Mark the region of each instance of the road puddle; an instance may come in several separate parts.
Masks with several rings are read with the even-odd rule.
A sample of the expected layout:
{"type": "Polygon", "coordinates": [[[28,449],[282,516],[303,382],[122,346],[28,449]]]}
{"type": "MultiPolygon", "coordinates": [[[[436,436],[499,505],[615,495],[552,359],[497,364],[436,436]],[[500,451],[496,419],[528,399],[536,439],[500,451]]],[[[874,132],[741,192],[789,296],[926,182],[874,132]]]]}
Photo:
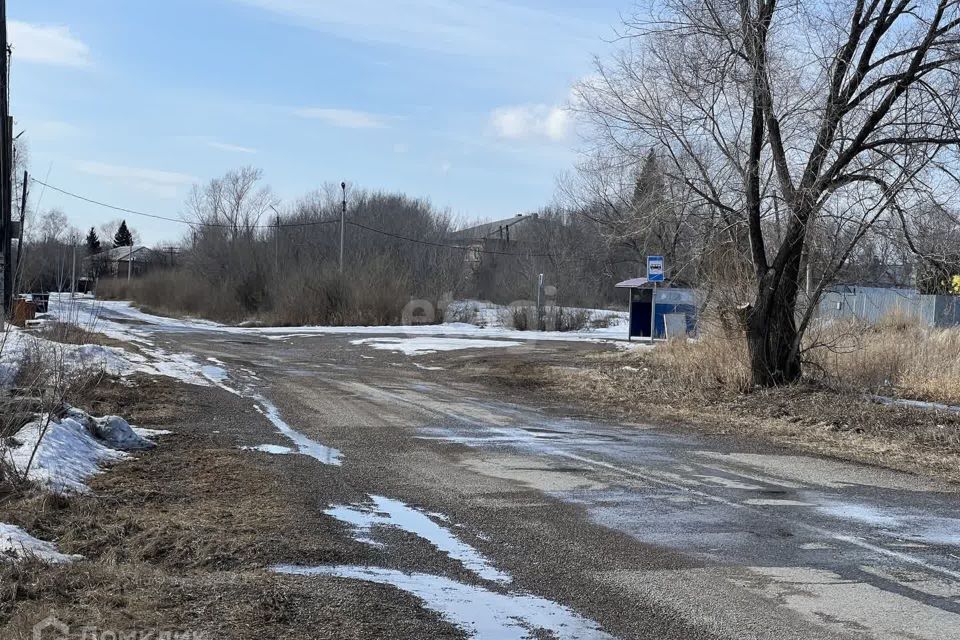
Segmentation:
{"type": "Polygon", "coordinates": [[[478,551],[462,541],[446,527],[439,524],[424,513],[413,508],[400,501],[378,496],[371,496],[372,504],[330,507],[325,513],[353,527],[355,540],[371,544],[377,544],[372,537],[373,530],[377,527],[394,527],[413,534],[425,540],[451,558],[458,561],[482,579],[502,584],[512,583],[512,576],[493,567],[489,560],[478,551]]]}
{"type": "Polygon", "coordinates": [[[420,599],[426,607],[440,614],[443,618],[465,631],[469,637],[478,640],[531,640],[547,636],[559,640],[612,640],[612,636],[602,631],[596,623],[580,616],[570,609],[547,599],[523,593],[499,593],[439,576],[419,573],[408,573],[382,568],[353,566],[332,566],[302,567],[281,565],[273,567],[274,572],[288,575],[341,577],[394,586],[420,599]]]}

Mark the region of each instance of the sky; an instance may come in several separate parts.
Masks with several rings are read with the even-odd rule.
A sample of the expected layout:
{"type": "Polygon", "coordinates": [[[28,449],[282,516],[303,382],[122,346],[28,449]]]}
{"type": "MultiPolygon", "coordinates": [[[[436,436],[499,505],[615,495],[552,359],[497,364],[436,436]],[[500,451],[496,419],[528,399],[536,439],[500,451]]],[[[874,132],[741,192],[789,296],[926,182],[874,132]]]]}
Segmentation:
{"type": "MultiPolygon", "coordinates": [[[[162,3],[121,0],[8,0],[8,20],[12,47],[12,112],[29,145],[31,175],[63,189],[127,208],[179,218],[190,187],[243,165],[255,165],[285,205],[325,183],[345,181],[364,188],[396,191],[427,199],[464,221],[498,219],[548,205],[555,192],[557,175],[573,167],[581,142],[567,105],[572,84],[591,73],[593,56],[608,53],[620,15],[631,10],[632,0],[349,0],[166,0],[162,3]]],[[[180,225],[118,214],[33,185],[30,207],[61,207],[73,226],[83,229],[125,216],[146,245],[175,241],[185,233],[180,225]]]]}

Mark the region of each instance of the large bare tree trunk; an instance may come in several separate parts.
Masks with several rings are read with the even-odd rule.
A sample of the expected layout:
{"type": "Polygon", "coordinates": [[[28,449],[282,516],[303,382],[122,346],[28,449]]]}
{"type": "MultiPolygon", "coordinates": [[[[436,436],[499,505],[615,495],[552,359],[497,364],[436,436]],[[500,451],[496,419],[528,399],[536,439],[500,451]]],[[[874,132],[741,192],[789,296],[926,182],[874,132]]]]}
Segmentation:
{"type": "Polygon", "coordinates": [[[799,351],[794,348],[798,337],[795,315],[796,303],[796,286],[790,287],[762,286],[755,305],[751,310],[747,318],[746,328],[752,375],[754,384],[761,386],[774,386],[791,383],[799,379],[801,372],[799,351]],[[793,295],[786,289],[793,289],[793,295]]]}
{"type": "Polygon", "coordinates": [[[789,253],[782,264],[777,263],[766,271],[759,280],[756,301],[745,319],[747,339],[754,385],[775,386],[797,381],[802,376],[799,344],[800,336],[797,324],[797,307],[800,269],[802,261],[802,247],[795,244],[790,247],[789,253]]]}

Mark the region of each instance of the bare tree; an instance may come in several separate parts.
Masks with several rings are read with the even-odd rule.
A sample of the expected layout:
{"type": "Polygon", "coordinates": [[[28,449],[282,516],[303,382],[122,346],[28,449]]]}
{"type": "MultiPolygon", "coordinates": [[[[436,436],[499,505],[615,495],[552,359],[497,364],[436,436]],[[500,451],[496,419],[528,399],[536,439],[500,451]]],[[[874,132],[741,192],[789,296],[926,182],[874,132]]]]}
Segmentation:
{"type": "Polygon", "coordinates": [[[801,342],[815,305],[799,306],[803,266],[811,231],[819,219],[843,238],[824,262],[812,297],[829,284],[877,222],[893,216],[906,222],[916,200],[956,177],[960,104],[960,0],[826,0],[819,2],[764,0],[662,0],[652,13],[655,18],[629,20],[624,23],[624,48],[611,62],[598,62],[596,76],[579,89],[580,109],[596,123],[599,145],[610,153],[638,154],[639,149],[655,147],[672,167],[671,171],[720,219],[747,230],[738,247],[752,263],[756,297],[742,312],[755,384],[771,385],[794,381],[801,375],[801,342]]]}

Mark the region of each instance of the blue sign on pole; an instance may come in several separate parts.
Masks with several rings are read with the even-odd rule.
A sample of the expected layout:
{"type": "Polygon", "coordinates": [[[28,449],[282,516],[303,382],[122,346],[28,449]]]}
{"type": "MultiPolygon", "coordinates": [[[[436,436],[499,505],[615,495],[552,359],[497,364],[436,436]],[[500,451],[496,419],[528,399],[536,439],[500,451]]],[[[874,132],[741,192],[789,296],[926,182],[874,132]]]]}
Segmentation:
{"type": "Polygon", "coordinates": [[[649,282],[665,282],[664,267],[664,260],[663,256],[648,256],[647,261],[647,278],[649,282]]]}

